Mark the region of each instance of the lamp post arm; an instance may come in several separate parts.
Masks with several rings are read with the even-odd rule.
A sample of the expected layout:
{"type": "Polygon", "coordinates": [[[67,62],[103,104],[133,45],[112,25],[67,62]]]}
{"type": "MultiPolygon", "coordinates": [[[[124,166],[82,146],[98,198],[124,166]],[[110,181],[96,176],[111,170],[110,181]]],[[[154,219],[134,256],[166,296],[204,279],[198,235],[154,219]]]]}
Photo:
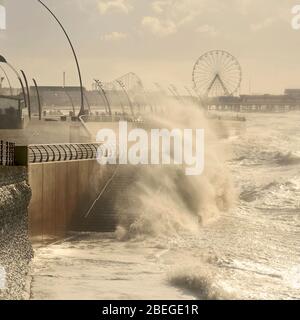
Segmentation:
{"type": "Polygon", "coordinates": [[[45,5],[41,0],[38,0],[39,3],[49,12],[59,25],[64,33],[68,41],[70,46],[73,53],[77,68],[80,83],[81,99],[81,106],[80,111],[78,117],[79,117],[85,113],[84,106],[84,96],[82,79],[81,72],[78,59],[73,45],[69,36],[66,30],[62,24],[56,16],[50,9],[50,8],[45,5]]]}
{"type": "Polygon", "coordinates": [[[13,93],[11,83],[9,78],[4,68],[0,65],[0,68],[4,74],[8,82],[10,90],[11,96],[13,96],[13,93]]]}
{"type": "Polygon", "coordinates": [[[42,118],[42,109],[40,96],[38,87],[37,83],[35,79],[32,79],[36,90],[37,98],[39,113],[39,119],[41,122],[42,118]]]}
{"type": "Polygon", "coordinates": [[[129,103],[129,104],[131,111],[133,117],[135,117],[133,106],[133,105],[129,96],[122,81],[118,80],[115,81],[119,84],[119,85],[125,94],[125,96],[126,96],[129,103]]]}
{"type": "Polygon", "coordinates": [[[16,75],[18,79],[22,89],[22,93],[24,98],[25,108],[28,108],[26,95],[25,90],[25,88],[22,80],[18,72],[17,71],[10,63],[6,62],[6,63],[12,70],[16,75]]]}
{"type": "Polygon", "coordinates": [[[27,93],[27,101],[28,109],[29,119],[31,119],[31,106],[30,91],[26,75],[24,71],[22,69],[21,72],[23,76],[25,82],[27,93]]]}
{"type": "Polygon", "coordinates": [[[95,79],[94,82],[95,80],[96,87],[95,87],[98,94],[101,98],[101,99],[104,104],[106,114],[108,112],[107,107],[107,103],[105,99],[102,95],[100,91],[100,86],[99,82],[101,82],[95,79]]]}

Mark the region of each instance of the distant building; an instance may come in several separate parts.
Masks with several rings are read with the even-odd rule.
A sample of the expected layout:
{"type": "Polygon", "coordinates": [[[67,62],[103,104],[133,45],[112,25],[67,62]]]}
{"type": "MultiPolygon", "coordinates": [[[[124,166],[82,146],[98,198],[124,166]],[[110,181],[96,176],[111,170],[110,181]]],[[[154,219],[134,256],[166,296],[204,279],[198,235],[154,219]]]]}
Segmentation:
{"type": "Polygon", "coordinates": [[[242,95],[238,97],[228,96],[212,98],[207,100],[206,103],[209,109],[216,110],[244,111],[251,112],[284,112],[292,110],[300,110],[300,90],[296,90],[286,89],[284,95],[272,95],[268,94],[254,95],[242,95]]]}
{"type": "MultiPolygon", "coordinates": [[[[71,107],[73,106],[77,109],[81,106],[81,92],[80,87],[76,86],[69,86],[65,87],[59,86],[40,86],[38,87],[41,100],[42,108],[48,108],[46,109],[56,108],[71,107]]],[[[104,109],[107,103],[104,97],[102,92],[98,90],[87,91],[84,87],[84,104],[86,109],[92,106],[96,106],[104,109]]],[[[128,98],[122,90],[109,89],[105,89],[107,99],[112,106],[116,107],[121,105],[125,106],[128,105],[128,98]]],[[[36,88],[32,86],[30,89],[32,110],[35,114],[38,110],[37,101],[37,97],[36,88]]],[[[140,104],[142,104],[144,100],[140,97],[140,104]]],[[[135,97],[131,97],[132,99],[135,97]]]]}
{"type": "Polygon", "coordinates": [[[297,101],[300,101],[300,89],[286,89],[284,93],[286,94],[284,95],[287,95],[295,99],[297,99],[297,101]]]}
{"type": "MultiPolygon", "coordinates": [[[[76,106],[80,106],[81,102],[81,92],[80,87],[74,86],[67,87],[57,86],[38,86],[42,106],[47,107],[59,107],[72,106],[72,105],[76,106]]],[[[30,87],[30,92],[33,99],[32,103],[33,111],[37,112],[37,101],[36,96],[37,96],[35,87],[30,87]]],[[[86,90],[84,87],[84,93],[86,90]]]]}

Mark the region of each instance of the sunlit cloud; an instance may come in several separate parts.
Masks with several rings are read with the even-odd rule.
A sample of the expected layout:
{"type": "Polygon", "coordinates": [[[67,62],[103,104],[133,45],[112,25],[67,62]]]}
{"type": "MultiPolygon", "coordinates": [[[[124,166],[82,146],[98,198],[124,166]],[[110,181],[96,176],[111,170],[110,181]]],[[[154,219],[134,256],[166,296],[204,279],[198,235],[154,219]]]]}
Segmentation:
{"type": "Polygon", "coordinates": [[[98,8],[101,14],[105,14],[112,11],[121,13],[128,14],[133,8],[132,4],[127,0],[99,0],[98,3],[98,8]]]}
{"type": "Polygon", "coordinates": [[[270,27],[275,23],[276,19],[272,18],[269,18],[265,19],[265,20],[258,23],[252,24],[250,26],[251,30],[255,32],[259,31],[266,28],[270,27]]]}
{"type": "Polygon", "coordinates": [[[211,10],[215,10],[211,3],[217,0],[201,0],[203,1],[195,0],[154,0],[151,4],[152,15],[144,17],[142,21],[142,25],[145,29],[158,36],[167,36],[176,33],[181,29],[186,26],[190,24],[195,23],[198,17],[211,10]]]}
{"type": "Polygon", "coordinates": [[[207,25],[203,25],[197,28],[196,31],[197,33],[206,34],[206,35],[214,37],[218,35],[219,33],[214,26],[209,25],[205,24],[207,25]]]}
{"type": "Polygon", "coordinates": [[[124,40],[128,38],[128,35],[126,33],[118,32],[110,32],[112,33],[108,33],[101,36],[101,40],[106,41],[117,41],[124,40]]]}
{"type": "Polygon", "coordinates": [[[177,32],[177,28],[175,24],[171,21],[161,21],[159,18],[155,17],[147,16],[142,19],[142,25],[144,29],[145,30],[151,33],[160,37],[164,37],[173,34],[177,32]]]}

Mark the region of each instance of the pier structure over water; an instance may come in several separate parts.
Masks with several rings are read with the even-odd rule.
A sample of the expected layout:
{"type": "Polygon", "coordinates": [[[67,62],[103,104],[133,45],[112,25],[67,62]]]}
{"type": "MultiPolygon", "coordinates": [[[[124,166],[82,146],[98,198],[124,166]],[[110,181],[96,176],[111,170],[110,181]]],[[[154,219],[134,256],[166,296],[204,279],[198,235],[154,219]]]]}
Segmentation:
{"type": "Polygon", "coordinates": [[[300,90],[290,91],[288,88],[283,95],[272,95],[268,94],[256,95],[225,96],[204,99],[204,103],[208,110],[222,111],[243,112],[287,112],[297,110],[295,111],[300,111],[300,90]],[[298,94],[294,93],[298,92],[298,94]]]}

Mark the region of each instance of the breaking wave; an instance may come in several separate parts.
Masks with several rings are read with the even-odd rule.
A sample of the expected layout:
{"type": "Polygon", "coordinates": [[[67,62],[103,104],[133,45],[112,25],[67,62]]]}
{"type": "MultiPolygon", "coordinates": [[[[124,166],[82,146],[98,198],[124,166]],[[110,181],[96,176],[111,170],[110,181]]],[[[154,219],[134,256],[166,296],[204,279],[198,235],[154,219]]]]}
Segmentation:
{"type": "Polygon", "coordinates": [[[179,288],[183,290],[186,290],[194,295],[197,299],[202,300],[231,300],[235,299],[233,295],[227,292],[218,285],[212,273],[202,266],[190,268],[181,268],[170,273],[168,279],[170,284],[179,288]]]}
{"type": "Polygon", "coordinates": [[[278,153],[275,158],[276,161],[279,165],[284,166],[295,165],[300,164],[300,158],[299,156],[292,153],[293,152],[290,152],[286,153],[278,153]]]}
{"type": "Polygon", "coordinates": [[[116,208],[120,217],[117,233],[118,238],[123,239],[134,238],[142,236],[173,235],[181,231],[197,232],[200,226],[216,218],[223,212],[228,210],[234,203],[234,192],[230,177],[225,164],[215,131],[210,128],[210,124],[201,111],[198,106],[180,106],[172,103],[172,112],[167,112],[165,118],[154,119],[159,128],[167,128],[171,130],[175,128],[205,129],[205,170],[201,176],[186,176],[184,168],[180,166],[152,166],[136,167],[136,182],[130,186],[126,192],[128,201],[124,202],[124,195],[117,203],[116,208]]]}

